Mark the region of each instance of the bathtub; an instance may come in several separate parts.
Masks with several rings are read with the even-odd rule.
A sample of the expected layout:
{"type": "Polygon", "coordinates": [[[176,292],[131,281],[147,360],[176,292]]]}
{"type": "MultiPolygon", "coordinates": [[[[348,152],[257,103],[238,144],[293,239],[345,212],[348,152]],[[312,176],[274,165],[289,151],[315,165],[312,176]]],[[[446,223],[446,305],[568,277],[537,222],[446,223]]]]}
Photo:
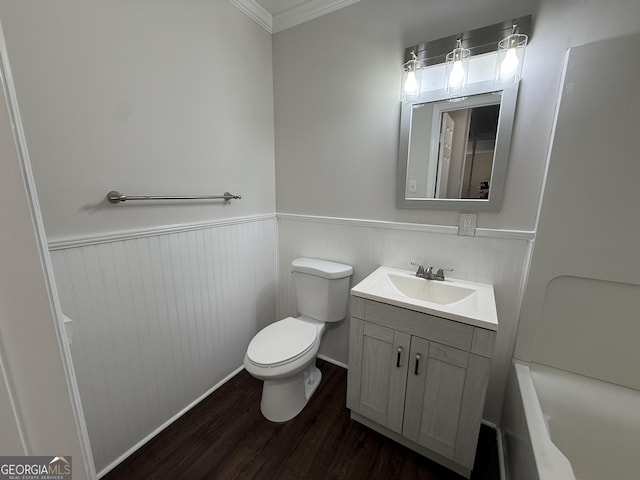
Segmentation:
{"type": "Polygon", "coordinates": [[[536,364],[526,364],[515,361],[507,392],[503,422],[503,443],[505,451],[506,472],[508,480],[604,480],[636,480],[640,478],[640,392],[565,371],[536,364]]]}

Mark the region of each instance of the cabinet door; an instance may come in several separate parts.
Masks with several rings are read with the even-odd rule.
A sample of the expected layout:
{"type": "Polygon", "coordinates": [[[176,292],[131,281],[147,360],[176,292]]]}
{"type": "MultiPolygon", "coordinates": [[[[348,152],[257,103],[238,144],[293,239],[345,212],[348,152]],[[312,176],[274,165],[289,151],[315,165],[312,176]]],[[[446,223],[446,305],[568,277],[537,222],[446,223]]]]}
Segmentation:
{"type": "Polygon", "coordinates": [[[450,459],[454,458],[459,420],[464,391],[466,372],[469,357],[468,353],[454,348],[427,341],[418,337],[411,337],[410,363],[407,384],[407,391],[403,435],[407,438],[450,459]]]}
{"type": "Polygon", "coordinates": [[[360,372],[359,385],[353,384],[351,388],[357,388],[356,410],[364,416],[396,432],[401,434],[402,426],[407,369],[407,359],[410,343],[410,335],[366,322],[362,322],[362,332],[357,347],[359,351],[355,353],[360,357],[360,372]]]}

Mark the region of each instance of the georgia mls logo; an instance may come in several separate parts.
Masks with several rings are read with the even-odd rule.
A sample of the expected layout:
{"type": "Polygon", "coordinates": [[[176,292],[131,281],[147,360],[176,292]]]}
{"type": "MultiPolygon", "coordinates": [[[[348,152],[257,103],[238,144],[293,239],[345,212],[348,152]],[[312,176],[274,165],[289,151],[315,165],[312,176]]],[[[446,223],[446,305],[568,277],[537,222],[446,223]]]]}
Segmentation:
{"type": "Polygon", "coordinates": [[[71,456],[66,456],[45,457],[41,456],[30,456],[14,457],[6,456],[0,458],[0,480],[70,480],[72,477],[72,471],[71,456]]]}
{"type": "Polygon", "coordinates": [[[65,457],[61,456],[55,456],[49,463],[49,474],[71,475],[71,466],[69,461],[67,461],[65,457]]]}

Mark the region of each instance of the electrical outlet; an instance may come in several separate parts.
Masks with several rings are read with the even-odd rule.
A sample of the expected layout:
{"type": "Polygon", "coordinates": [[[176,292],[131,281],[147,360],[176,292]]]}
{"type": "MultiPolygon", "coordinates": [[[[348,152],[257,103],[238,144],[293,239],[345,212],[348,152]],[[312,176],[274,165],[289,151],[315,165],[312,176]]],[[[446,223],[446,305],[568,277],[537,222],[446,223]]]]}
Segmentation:
{"type": "Polygon", "coordinates": [[[417,181],[415,180],[409,180],[409,191],[410,193],[414,193],[417,192],[417,181]]]}
{"type": "Polygon", "coordinates": [[[474,214],[461,213],[459,217],[459,223],[458,236],[475,236],[477,218],[477,214],[473,213],[474,214]]]}

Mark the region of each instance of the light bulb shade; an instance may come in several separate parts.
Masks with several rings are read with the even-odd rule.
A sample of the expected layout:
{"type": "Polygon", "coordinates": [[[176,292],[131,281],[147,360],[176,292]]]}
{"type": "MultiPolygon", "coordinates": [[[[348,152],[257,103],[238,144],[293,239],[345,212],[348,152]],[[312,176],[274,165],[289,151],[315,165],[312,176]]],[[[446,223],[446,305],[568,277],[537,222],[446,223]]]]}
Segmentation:
{"type": "Polygon", "coordinates": [[[462,92],[466,89],[467,85],[469,66],[470,50],[463,48],[459,45],[459,46],[447,54],[446,58],[445,79],[445,88],[448,94],[457,94],[462,92]]]}
{"type": "Polygon", "coordinates": [[[420,94],[421,89],[422,71],[422,63],[417,60],[414,54],[414,58],[410,60],[403,65],[402,80],[402,88],[401,97],[403,102],[407,102],[417,100],[420,94]]]}
{"type": "Polygon", "coordinates": [[[524,57],[528,39],[527,35],[514,33],[499,42],[498,47],[497,58],[495,72],[495,83],[503,85],[517,82],[521,77],[522,70],[524,61],[524,57]]]}

